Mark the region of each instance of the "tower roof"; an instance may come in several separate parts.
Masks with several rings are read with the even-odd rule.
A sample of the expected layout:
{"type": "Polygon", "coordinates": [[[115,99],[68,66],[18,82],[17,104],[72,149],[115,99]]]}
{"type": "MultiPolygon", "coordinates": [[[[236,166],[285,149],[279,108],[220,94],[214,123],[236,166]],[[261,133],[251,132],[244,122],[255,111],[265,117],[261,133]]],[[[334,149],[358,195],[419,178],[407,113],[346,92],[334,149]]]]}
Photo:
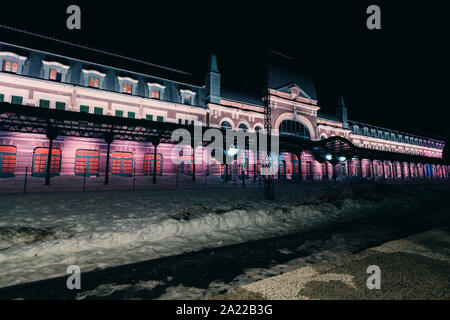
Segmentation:
{"type": "Polygon", "coordinates": [[[295,84],[304,92],[300,94],[306,98],[317,100],[314,84],[311,79],[299,66],[292,58],[272,50],[268,53],[268,82],[269,88],[289,92],[288,86],[295,84]]]}

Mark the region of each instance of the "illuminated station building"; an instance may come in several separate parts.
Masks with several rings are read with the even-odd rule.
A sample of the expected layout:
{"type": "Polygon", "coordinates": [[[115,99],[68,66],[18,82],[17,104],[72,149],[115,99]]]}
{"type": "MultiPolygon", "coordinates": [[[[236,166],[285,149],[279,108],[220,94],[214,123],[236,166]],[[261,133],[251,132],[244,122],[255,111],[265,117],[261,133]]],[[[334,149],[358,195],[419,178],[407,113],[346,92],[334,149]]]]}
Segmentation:
{"type": "MultiPolygon", "coordinates": [[[[209,128],[224,128],[253,132],[264,129],[265,101],[270,101],[272,129],[279,129],[280,138],[292,136],[305,143],[295,150],[281,149],[277,178],[302,181],[335,179],[345,176],[359,176],[365,179],[426,179],[449,178],[449,166],[442,160],[445,141],[349,120],[343,98],[339,98],[336,115],[321,114],[313,83],[307,75],[294,72],[281,64],[268,67],[269,89],[258,97],[235,92],[221,88],[221,74],[216,57],[211,55],[204,85],[190,84],[188,75],[183,81],[171,76],[171,70],[164,70],[166,76],[152,75],[146,71],[141,73],[138,67],[128,72],[127,61],[116,67],[0,42],[0,99],[1,105],[0,130],[0,177],[11,180],[27,172],[36,177],[74,175],[104,176],[111,175],[130,176],[134,174],[156,176],[173,175],[177,172],[187,175],[213,175],[227,179],[237,174],[242,179],[242,172],[251,180],[258,174],[261,164],[257,156],[248,151],[241,150],[227,171],[222,164],[194,165],[193,154],[183,154],[181,165],[171,160],[174,144],[163,141],[157,145],[157,153],[151,140],[128,139],[126,134],[99,135],[83,133],[83,123],[94,122],[84,130],[96,130],[106,124],[95,123],[95,119],[110,119],[122,124],[130,121],[128,127],[133,130],[140,125],[132,121],[143,119],[156,128],[171,124],[186,127],[198,122],[209,128]],[[46,113],[59,117],[67,113],[78,125],[72,129],[50,131],[40,130],[46,113]],[[50,166],[47,165],[50,146],[51,150],[50,166]],[[77,121],[75,113],[82,115],[77,121]],[[89,115],[93,120],[86,120],[89,115]]],[[[197,147],[194,157],[207,157],[204,147],[197,147]]],[[[148,65],[141,68],[148,71],[148,65]]]]}

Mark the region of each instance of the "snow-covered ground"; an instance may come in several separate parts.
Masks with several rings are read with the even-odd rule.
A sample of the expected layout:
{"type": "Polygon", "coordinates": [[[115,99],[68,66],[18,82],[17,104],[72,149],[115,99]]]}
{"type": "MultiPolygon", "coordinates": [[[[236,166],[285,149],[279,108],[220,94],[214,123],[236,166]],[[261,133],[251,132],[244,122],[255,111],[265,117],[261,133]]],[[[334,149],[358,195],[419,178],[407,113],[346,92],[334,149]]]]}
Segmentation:
{"type": "Polygon", "coordinates": [[[423,184],[400,186],[356,182],[347,184],[277,185],[276,201],[266,201],[262,199],[263,190],[259,188],[236,188],[192,190],[156,190],[132,192],[36,194],[23,196],[1,196],[2,206],[0,210],[0,287],[64,275],[68,265],[79,265],[83,272],[197,250],[207,247],[214,247],[320,228],[336,222],[343,223],[363,218],[408,210],[414,210],[449,199],[449,187],[445,184],[423,184]]]}

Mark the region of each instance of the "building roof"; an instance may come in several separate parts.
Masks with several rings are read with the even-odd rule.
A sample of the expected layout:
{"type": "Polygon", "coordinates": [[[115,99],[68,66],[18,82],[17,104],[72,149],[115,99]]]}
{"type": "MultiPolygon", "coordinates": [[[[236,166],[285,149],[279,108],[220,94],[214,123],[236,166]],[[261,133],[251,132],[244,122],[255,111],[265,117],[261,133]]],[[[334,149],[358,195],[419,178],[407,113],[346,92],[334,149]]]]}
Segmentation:
{"type": "Polygon", "coordinates": [[[280,53],[271,50],[268,54],[268,82],[269,88],[289,93],[289,85],[295,84],[304,92],[301,92],[301,96],[310,99],[317,100],[317,98],[314,85],[311,79],[300,67],[293,59],[280,53]]]}
{"type": "Polygon", "coordinates": [[[242,91],[223,88],[221,90],[221,96],[222,98],[240,102],[247,103],[259,106],[264,107],[264,104],[261,98],[261,96],[256,93],[252,93],[248,91],[242,91]]]}
{"type": "Polygon", "coordinates": [[[188,90],[196,93],[192,105],[195,106],[204,107],[206,98],[205,96],[204,87],[179,81],[181,77],[173,76],[170,78],[165,78],[158,75],[164,75],[169,76],[170,71],[163,69],[161,70],[157,67],[147,66],[149,69],[144,66],[137,71],[133,71],[130,67],[138,63],[124,63],[122,58],[117,60],[122,60],[123,69],[120,64],[112,66],[106,64],[109,60],[97,63],[90,60],[86,60],[40,50],[33,49],[19,45],[0,42],[0,51],[7,52],[12,52],[27,58],[27,62],[21,75],[36,78],[43,78],[43,61],[56,62],[70,67],[68,77],[65,82],[74,85],[83,86],[83,70],[93,70],[105,75],[102,90],[118,92],[118,77],[127,77],[137,81],[135,96],[150,97],[148,83],[155,83],[165,87],[163,100],[181,103],[181,90],[188,90]],[[154,70],[154,73],[143,73],[154,70]]]}

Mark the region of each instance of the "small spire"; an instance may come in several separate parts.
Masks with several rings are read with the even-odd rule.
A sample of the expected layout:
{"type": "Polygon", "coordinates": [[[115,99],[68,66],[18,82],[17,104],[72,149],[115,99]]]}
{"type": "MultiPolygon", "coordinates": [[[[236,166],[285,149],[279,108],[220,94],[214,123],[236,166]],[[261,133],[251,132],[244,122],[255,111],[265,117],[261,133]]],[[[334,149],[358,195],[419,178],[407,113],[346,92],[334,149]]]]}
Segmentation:
{"type": "Polygon", "coordinates": [[[338,100],[337,102],[339,107],[345,107],[343,95],[338,95],[338,100]]]}
{"type": "Polygon", "coordinates": [[[215,55],[213,53],[210,57],[209,62],[209,71],[219,72],[217,63],[217,59],[215,55]]]}

